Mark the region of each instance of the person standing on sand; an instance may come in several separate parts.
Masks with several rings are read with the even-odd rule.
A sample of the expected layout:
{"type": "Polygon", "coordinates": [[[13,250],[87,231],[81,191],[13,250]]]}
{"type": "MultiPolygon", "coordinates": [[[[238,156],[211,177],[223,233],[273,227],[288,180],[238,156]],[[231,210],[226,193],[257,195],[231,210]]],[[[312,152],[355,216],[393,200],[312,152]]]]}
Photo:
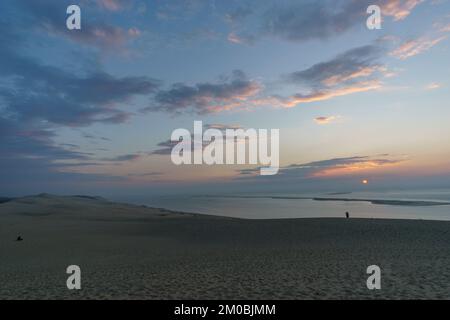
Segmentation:
{"type": "Polygon", "coordinates": [[[349,212],[346,212],[346,217],[348,220],[349,216],[349,212]]]}

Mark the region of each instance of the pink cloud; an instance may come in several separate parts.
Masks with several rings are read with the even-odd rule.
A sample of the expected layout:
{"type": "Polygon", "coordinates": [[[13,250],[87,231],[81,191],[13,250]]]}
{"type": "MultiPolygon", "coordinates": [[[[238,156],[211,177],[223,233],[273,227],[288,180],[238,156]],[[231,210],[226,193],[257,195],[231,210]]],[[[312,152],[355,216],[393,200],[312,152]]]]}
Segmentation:
{"type": "Polygon", "coordinates": [[[382,14],[393,17],[395,21],[403,20],[404,19],[411,14],[412,10],[418,5],[424,1],[422,0],[387,0],[382,6],[382,14]]]}
{"type": "Polygon", "coordinates": [[[97,3],[103,8],[110,11],[119,11],[123,9],[124,5],[123,1],[117,0],[97,0],[97,3]]]}
{"type": "Polygon", "coordinates": [[[284,108],[290,108],[295,107],[300,104],[324,101],[337,97],[345,96],[351,94],[365,92],[380,89],[382,86],[380,81],[376,80],[368,81],[361,82],[351,85],[345,87],[337,88],[330,90],[315,92],[306,95],[298,94],[293,95],[286,98],[278,97],[270,97],[255,101],[255,104],[261,105],[263,104],[267,105],[271,105],[284,108]]]}
{"type": "Polygon", "coordinates": [[[399,59],[404,60],[422,53],[427,51],[445,39],[446,39],[446,36],[442,36],[434,39],[426,38],[428,37],[423,37],[413,40],[406,41],[397,48],[390,53],[393,56],[399,59]]]}

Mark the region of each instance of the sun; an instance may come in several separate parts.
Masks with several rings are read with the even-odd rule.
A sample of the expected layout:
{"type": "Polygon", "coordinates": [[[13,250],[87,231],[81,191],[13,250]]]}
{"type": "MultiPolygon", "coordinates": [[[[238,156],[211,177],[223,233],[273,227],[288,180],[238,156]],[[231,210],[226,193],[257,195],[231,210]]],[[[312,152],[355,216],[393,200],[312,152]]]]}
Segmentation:
{"type": "Polygon", "coordinates": [[[363,179],[362,182],[362,184],[366,184],[365,185],[369,183],[370,182],[366,179],[363,179]]]}

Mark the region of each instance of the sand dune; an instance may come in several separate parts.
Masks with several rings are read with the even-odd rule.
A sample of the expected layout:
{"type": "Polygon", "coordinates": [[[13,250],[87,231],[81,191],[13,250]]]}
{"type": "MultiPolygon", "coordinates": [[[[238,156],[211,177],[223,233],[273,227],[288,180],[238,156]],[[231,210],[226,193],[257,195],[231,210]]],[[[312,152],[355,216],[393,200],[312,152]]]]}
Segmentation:
{"type": "Polygon", "coordinates": [[[273,299],[309,299],[424,298],[450,299],[450,222],[401,220],[337,219],[245,220],[183,213],[111,202],[102,198],[81,196],[62,197],[43,195],[13,199],[0,204],[0,299],[273,299]],[[72,264],[80,265],[82,272],[82,291],[69,291],[66,287],[66,267],[72,264]],[[366,267],[373,264],[379,265],[382,270],[382,290],[370,291],[366,288],[366,267]],[[19,234],[25,241],[14,241],[19,234]]]}

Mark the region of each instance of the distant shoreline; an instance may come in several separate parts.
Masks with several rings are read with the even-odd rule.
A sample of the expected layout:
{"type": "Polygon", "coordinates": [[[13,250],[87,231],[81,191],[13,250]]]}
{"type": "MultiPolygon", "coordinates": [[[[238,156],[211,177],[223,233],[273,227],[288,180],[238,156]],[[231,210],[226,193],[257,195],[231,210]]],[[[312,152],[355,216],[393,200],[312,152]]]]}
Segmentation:
{"type": "Polygon", "coordinates": [[[450,202],[427,201],[407,200],[394,200],[372,199],[365,199],[343,198],[326,198],[316,197],[312,200],[319,201],[335,201],[358,202],[369,202],[376,205],[381,205],[404,206],[435,206],[450,205],[450,202]]]}
{"type": "MultiPolygon", "coordinates": [[[[385,199],[370,199],[346,198],[324,197],[313,197],[291,196],[226,196],[219,196],[207,195],[205,196],[196,196],[199,197],[226,198],[235,198],[250,199],[254,198],[288,200],[303,200],[326,201],[355,202],[368,202],[375,205],[381,205],[404,206],[439,206],[450,205],[450,202],[436,201],[414,200],[407,200],[385,199]]],[[[341,193],[344,194],[349,194],[347,193],[341,193]]]]}

